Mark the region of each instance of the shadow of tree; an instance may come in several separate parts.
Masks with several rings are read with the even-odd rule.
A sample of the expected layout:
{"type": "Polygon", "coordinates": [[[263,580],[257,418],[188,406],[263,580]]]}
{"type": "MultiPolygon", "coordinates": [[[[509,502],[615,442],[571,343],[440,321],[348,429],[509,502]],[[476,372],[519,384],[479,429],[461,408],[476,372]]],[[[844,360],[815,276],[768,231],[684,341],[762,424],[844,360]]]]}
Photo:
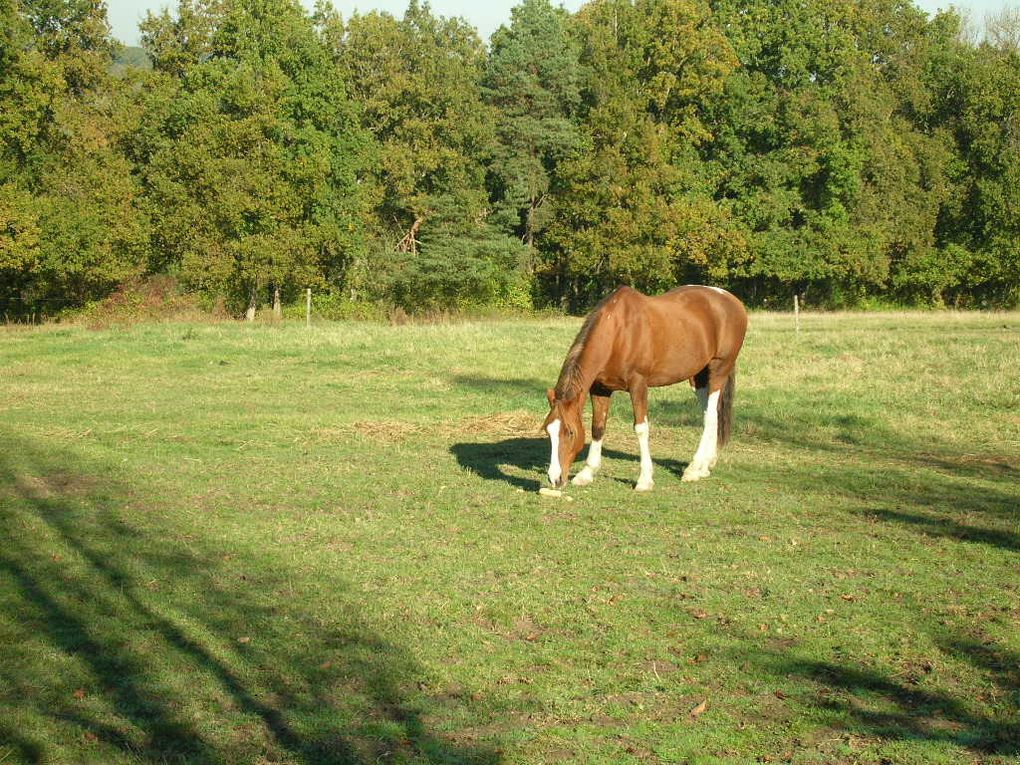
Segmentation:
{"type": "MultiPolygon", "coordinates": [[[[778,683],[807,681],[811,686],[803,701],[820,711],[830,725],[859,735],[891,740],[919,740],[948,742],[984,755],[1020,755],[1020,730],[1015,704],[1009,716],[991,717],[981,713],[976,705],[937,689],[924,689],[913,681],[887,675],[874,668],[809,659],[793,655],[767,652],[757,656],[756,663],[773,675],[778,683]]],[[[948,657],[959,657],[983,668],[996,693],[1017,695],[1017,667],[1020,663],[1020,656],[993,646],[951,641],[940,646],[948,657]]]]}
{"type": "MultiPolygon", "coordinates": [[[[865,508],[854,511],[873,518],[910,527],[928,536],[987,544],[1007,550],[1020,550],[1020,522],[1015,511],[1020,501],[1020,473],[1005,455],[981,458],[953,454],[950,446],[929,440],[922,442],[864,418],[848,415],[828,415],[821,413],[783,421],[769,416],[751,404],[737,413],[734,439],[761,445],[776,445],[809,452],[839,453],[844,458],[839,466],[814,462],[796,467],[788,485],[798,485],[810,494],[817,490],[853,497],[865,508]]],[[[767,481],[782,474],[782,467],[757,470],[744,467],[742,476],[767,481]]]]}
{"type": "MultiPolygon", "coordinates": [[[[1006,529],[986,528],[965,524],[950,518],[884,509],[869,510],[867,515],[889,522],[895,522],[915,526],[929,536],[936,536],[960,541],[981,543],[1008,550],[1020,551],[1020,534],[1006,529]]],[[[1007,500],[1004,499],[1002,506],[1005,510],[1007,500]]]]}
{"type": "Polygon", "coordinates": [[[495,396],[501,399],[522,397],[527,398],[532,398],[537,402],[545,403],[545,392],[548,386],[538,379],[514,378],[502,378],[465,375],[454,375],[451,380],[455,386],[495,396]]]}
{"type": "MultiPolygon", "coordinates": [[[[978,457],[958,454],[947,445],[901,433],[872,418],[831,411],[821,407],[809,413],[782,419],[767,414],[754,404],[738,407],[734,421],[735,437],[766,443],[781,443],[792,447],[854,455],[864,458],[884,458],[911,465],[939,470],[959,476],[996,480],[1004,478],[1020,479],[1020,467],[1005,455],[978,457]]],[[[676,408],[672,402],[665,402],[668,409],[676,408]]]]}
{"type": "MultiPolygon", "coordinates": [[[[544,485],[544,477],[550,458],[548,438],[512,438],[494,442],[465,442],[454,444],[450,449],[460,466],[473,472],[486,480],[502,481],[527,491],[534,491],[544,485]],[[506,468],[534,475],[534,479],[517,475],[506,468]]],[[[655,466],[663,469],[680,478],[688,463],[671,459],[654,459],[655,466]]],[[[638,463],[638,455],[603,448],[603,458],[638,463]]],[[[583,460],[586,451],[582,451],[579,460],[583,460]]],[[[628,483],[627,479],[617,479],[628,483]]]]}
{"type": "MultiPolygon", "coordinates": [[[[94,761],[218,763],[268,761],[354,765],[379,762],[496,764],[502,757],[492,748],[457,745],[429,731],[423,719],[431,709],[428,698],[417,689],[424,672],[398,645],[377,635],[358,615],[358,599],[341,595],[342,615],[323,618],[316,603],[285,596],[283,574],[254,561],[248,575],[236,577],[210,537],[161,535],[155,526],[132,522],[132,513],[145,513],[145,490],[100,478],[109,471],[67,453],[39,449],[11,435],[0,433],[0,527],[7,530],[0,552],[0,638],[10,648],[0,660],[0,752],[23,762],[67,761],[87,750],[94,761]],[[167,596],[159,582],[172,582],[167,596]]],[[[330,581],[331,588],[343,590],[344,582],[330,581]]]]}

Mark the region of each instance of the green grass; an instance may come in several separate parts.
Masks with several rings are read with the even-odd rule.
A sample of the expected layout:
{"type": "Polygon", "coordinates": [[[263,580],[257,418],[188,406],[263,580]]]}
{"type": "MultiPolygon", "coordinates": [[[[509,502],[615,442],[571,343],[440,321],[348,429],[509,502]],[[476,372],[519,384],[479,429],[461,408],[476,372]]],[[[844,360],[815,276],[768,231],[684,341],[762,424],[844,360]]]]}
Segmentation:
{"type": "Polygon", "coordinates": [[[789,315],[754,314],[738,376],[734,437],[711,478],[692,485],[679,480],[700,436],[696,399],[685,385],[653,391],[651,419],[656,491],[636,495],[637,451],[626,396],[614,397],[603,470],[592,487],[568,490],[573,502],[538,496],[549,453],[539,430],[545,399],[579,320],[485,322],[443,326],[154,324],[104,332],[58,326],[0,332],[0,763],[683,763],[1008,763],[1020,756],[1020,316],[1012,314],[807,315],[798,334],[789,315]]]}

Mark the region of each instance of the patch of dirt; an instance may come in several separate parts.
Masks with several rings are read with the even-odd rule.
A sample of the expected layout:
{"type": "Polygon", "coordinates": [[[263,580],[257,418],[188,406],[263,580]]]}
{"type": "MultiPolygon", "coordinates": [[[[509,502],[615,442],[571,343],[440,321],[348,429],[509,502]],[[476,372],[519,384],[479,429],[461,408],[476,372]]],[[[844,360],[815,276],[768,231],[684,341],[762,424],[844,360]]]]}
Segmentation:
{"type": "Polygon", "coordinates": [[[647,763],[650,765],[657,765],[662,761],[655,752],[646,745],[629,737],[621,736],[619,739],[622,749],[628,754],[637,759],[642,763],[647,763]]]}
{"type": "Polygon", "coordinates": [[[529,616],[525,616],[515,621],[513,628],[512,636],[514,639],[534,642],[538,640],[546,630],[542,627],[529,616]]]}
{"type": "Polygon", "coordinates": [[[677,665],[667,660],[657,659],[647,661],[645,668],[647,672],[660,676],[665,676],[676,672],[678,669],[677,665]]]}
{"type": "Polygon", "coordinates": [[[46,500],[55,497],[83,497],[90,493],[96,486],[96,480],[92,477],[63,472],[59,472],[50,475],[42,476],[32,476],[20,475],[15,477],[15,486],[18,491],[28,498],[36,500],[46,500]]]}

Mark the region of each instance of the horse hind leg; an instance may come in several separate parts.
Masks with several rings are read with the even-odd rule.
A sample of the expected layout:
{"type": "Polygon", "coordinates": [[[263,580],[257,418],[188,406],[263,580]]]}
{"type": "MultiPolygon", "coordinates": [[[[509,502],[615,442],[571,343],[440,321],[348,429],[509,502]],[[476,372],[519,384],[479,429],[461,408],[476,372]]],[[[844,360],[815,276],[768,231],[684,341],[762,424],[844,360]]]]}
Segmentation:
{"type": "Polygon", "coordinates": [[[647,385],[642,381],[632,387],[630,391],[634,413],[634,429],[638,439],[640,454],[640,472],[635,491],[650,491],[654,488],[653,473],[653,463],[650,454],[647,385]]]}
{"type": "Polygon", "coordinates": [[[702,404],[704,417],[704,429],[697,449],[690,463],[683,473],[682,482],[693,482],[709,476],[717,461],[720,442],[720,400],[725,390],[729,389],[728,382],[732,369],[726,370],[725,375],[721,369],[711,369],[712,363],[708,369],[709,374],[703,377],[701,372],[695,379],[696,391],[702,404]],[[705,388],[697,387],[703,378],[706,383],[705,388]]]}
{"type": "Polygon", "coordinates": [[[592,429],[592,441],[589,447],[585,465],[582,469],[572,480],[573,484],[579,486],[590,485],[601,465],[602,457],[602,447],[609,407],[610,395],[598,395],[593,393],[591,396],[593,412],[592,429]]]}
{"type": "Polygon", "coordinates": [[[707,407],[709,378],[709,370],[707,366],[691,379],[703,416],[707,407]]]}

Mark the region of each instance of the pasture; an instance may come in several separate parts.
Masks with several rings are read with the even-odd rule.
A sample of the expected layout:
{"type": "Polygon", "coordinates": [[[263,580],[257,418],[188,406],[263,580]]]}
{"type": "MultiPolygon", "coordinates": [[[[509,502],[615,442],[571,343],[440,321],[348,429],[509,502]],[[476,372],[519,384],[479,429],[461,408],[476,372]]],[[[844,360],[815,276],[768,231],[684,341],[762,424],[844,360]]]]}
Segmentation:
{"type": "Polygon", "coordinates": [[[806,315],[797,334],[790,315],[754,313],[738,371],[733,437],[711,478],[691,485],[679,480],[700,436],[700,414],[689,386],[653,390],[650,416],[656,490],[637,495],[637,446],[626,396],[613,396],[603,468],[592,487],[567,489],[572,502],[537,495],[550,455],[540,429],[546,396],[580,320],[556,319],[397,327],[351,323],[328,325],[152,324],[103,331],[60,326],[3,330],[0,342],[0,763],[619,763],[1008,763],[1020,753],[1020,314],[806,315]]]}

